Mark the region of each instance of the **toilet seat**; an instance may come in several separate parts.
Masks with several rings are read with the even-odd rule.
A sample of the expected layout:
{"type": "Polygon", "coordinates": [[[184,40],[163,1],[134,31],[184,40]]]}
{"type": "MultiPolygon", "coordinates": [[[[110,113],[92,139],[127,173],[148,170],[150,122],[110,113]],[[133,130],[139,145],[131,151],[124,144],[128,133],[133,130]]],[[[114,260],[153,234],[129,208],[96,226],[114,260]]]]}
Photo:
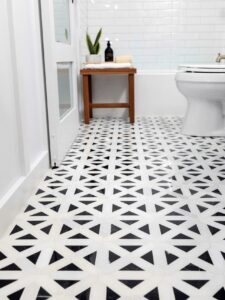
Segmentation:
{"type": "Polygon", "coordinates": [[[204,64],[200,65],[196,64],[188,64],[180,65],[178,68],[178,70],[188,73],[225,73],[225,64],[221,64],[217,63],[218,64],[204,64]]]}
{"type": "Polygon", "coordinates": [[[194,82],[217,83],[224,83],[225,81],[225,64],[221,64],[217,63],[219,64],[201,64],[203,65],[195,64],[184,64],[179,66],[177,72],[176,77],[178,81],[190,82],[194,82]]]}

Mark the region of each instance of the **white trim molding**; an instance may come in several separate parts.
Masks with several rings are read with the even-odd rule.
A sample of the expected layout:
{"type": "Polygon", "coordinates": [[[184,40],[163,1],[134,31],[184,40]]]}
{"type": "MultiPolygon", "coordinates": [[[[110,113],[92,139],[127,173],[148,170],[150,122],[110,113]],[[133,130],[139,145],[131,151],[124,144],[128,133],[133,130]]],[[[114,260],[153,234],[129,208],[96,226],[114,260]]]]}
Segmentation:
{"type": "Polygon", "coordinates": [[[49,161],[48,152],[43,152],[39,158],[32,165],[31,169],[27,175],[19,178],[16,182],[7,192],[1,199],[0,206],[0,218],[1,222],[0,231],[0,236],[2,236],[5,231],[12,221],[21,210],[24,206],[30,196],[34,193],[37,186],[42,178],[49,168],[49,161]]]}

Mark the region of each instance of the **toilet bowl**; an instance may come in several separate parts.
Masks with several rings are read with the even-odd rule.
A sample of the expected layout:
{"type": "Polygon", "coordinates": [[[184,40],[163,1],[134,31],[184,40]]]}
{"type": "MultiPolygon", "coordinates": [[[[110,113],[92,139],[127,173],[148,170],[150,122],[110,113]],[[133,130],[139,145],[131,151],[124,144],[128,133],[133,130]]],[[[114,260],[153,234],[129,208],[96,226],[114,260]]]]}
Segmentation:
{"type": "Polygon", "coordinates": [[[225,136],[225,118],[223,108],[224,103],[225,105],[225,64],[214,64],[210,65],[184,65],[180,66],[175,77],[178,90],[185,96],[188,102],[188,105],[182,128],[182,133],[186,135],[197,136],[225,136]]]}

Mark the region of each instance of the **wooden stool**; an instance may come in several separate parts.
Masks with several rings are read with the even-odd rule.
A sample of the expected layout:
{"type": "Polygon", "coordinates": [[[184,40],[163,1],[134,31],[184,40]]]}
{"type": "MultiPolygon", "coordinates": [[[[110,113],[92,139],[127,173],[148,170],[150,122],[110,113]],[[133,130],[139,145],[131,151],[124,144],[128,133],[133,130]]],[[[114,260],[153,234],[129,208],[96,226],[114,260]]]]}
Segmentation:
{"type": "Polygon", "coordinates": [[[135,118],[135,108],[134,85],[136,69],[134,68],[120,68],[100,69],[82,69],[80,72],[83,77],[83,91],[84,113],[84,123],[88,125],[91,117],[92,119],[92,108],[128,108],[129,110],[130,123],[134,124],[135,118]],[[128,94],[129,96],[128,103],[92,103],[92,75],[128,75],[128,94]]]}

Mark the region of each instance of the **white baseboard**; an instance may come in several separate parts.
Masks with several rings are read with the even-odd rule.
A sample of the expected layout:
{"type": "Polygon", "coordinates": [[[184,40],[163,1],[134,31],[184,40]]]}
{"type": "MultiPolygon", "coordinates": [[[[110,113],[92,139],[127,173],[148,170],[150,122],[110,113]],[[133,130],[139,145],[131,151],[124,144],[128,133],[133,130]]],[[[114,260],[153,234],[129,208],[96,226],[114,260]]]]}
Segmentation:
{"type": "Polygon", "coordinates": [[[49,168],[49,161],[48,152],[44,152],[37,160],[32,166],[31,170],[26,177],[21,177],[11,188],[3,197],[1,200],[0,213],[0,236],[2,236],[10,224],[14,220],[15,216],[19,213],[29,198],[35,190],[46,172],[49,168]]]}

